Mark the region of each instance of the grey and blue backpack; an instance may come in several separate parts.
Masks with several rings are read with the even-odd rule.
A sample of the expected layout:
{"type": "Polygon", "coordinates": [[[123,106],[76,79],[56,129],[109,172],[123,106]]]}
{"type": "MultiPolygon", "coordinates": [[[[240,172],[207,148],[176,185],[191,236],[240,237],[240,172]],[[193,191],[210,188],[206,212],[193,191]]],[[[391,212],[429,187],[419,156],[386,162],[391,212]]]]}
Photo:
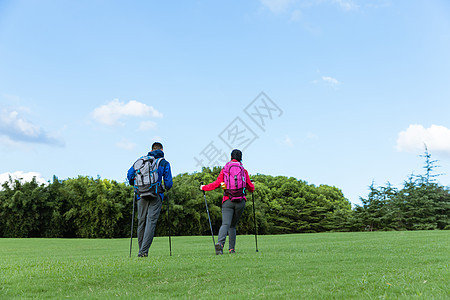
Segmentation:
{"type": "Polygon", "coordinates": [[[157,197],[158,193],[163,192],[163,190],[159,180],[158,169],[160,162],[165,158],[156,158],[152,156],[142,156],[133,164],[133,168],[135,172],[134,188],[137,194],[141,197],[157,197]]]}

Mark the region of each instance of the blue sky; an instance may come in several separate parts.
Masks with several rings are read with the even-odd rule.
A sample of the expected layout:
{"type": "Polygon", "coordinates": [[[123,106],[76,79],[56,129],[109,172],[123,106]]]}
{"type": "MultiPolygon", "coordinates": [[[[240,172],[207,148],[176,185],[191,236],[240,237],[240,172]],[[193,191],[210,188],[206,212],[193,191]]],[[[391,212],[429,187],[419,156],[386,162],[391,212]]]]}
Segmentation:
{"type": "MultiPolygon", "coordinates": [[[[47,182],[55,175],[62,179],[83,175],[125,181],[126,171],[138,157],[146,153],[154,140],[162,141],[174,175],[201,170],[201,164],[209,166],[229,155],[231,148],[244,148],[244,164],[251,174],[292,176],[316,185],[325,184],[339,187],[352,203],[359,204],[359,197],[366,197],[369,184],[383,185],[388,182],[400,187],[411,173],[422,173],[424,142],[440,166],[439,172],[450,174],[450,1],[330,0],[162,1],[17,1],[1,0],[0,5],[0,180],[12,174],[25,178],[33,176],[47,182]]],[[[441,184],[449,186],[449,174],[438,177],[441,184]]]]}

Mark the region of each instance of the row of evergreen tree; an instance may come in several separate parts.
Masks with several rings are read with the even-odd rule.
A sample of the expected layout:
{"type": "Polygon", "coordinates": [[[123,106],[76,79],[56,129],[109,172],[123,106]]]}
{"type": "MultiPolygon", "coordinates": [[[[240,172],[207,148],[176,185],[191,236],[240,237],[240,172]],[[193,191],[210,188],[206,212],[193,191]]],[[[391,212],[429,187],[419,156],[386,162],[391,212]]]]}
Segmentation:
{"type": "MultiPolygon", "coordinates": [[[[238,229],[239,234],[254,234],[253,201],[255,205],[256,218],[259,234],[275,234],[340,231],[450,229],[450,189],[437,184],[433,173],[435,161],[430,161],[430,155],[426,152],[425,174],[418,176],[411,175],[405,182],[403,188],[397,189],[388,184],[380,187],[370,186],[370,192],[367,198],[361,198],[362,205],[353,208],[340,189],[326,185],[315,186],[291,177],[264,175],[260,174],[251,176],[256,186],[255,194],[248,194],[247,207],[241,219],[238,229]]],[[[61,180],[55,177],[47,184],[38,184],[34,178],[30,183],[11,179],[3,184],[0,193],[0,237],[27,237],[104,238],[127,237],[130,233],[134,193],[132,187],[125,183],[119,183],[113,180],[80,176],[76,178],[61,180]]],[[[200,182],[213,182],[221,170],[217,167],[212,169],[204,168],[201,172],[190,174],[180,174],[173,178],[174,186],[166,196],[157,228],[157,235],[168,235],[170,226],[172,235],[209,235],[210,231],[203,195],[199,189],[200,182]],[[170,221],[167,213],[170,209],[170,221]]],[[[222,190],[207,192],[207,199],[213,227],[216,235],[221,223],[221,206],[222,190]]]]}

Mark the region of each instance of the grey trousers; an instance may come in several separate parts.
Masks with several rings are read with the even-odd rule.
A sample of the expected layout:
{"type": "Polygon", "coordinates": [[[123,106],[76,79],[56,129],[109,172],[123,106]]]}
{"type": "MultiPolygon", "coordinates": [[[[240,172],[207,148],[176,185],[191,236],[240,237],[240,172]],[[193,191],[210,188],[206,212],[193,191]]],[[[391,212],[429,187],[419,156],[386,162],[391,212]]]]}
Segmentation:
{"type": "Polygon", "coordinates": [[[236,239],[236,226],[244,210],[246,201],[244,200],[240,202],[234,202],[227,200],[222,203],[222,224],[219,231],[218,238],[218,243],[223,246],[225,244],[227,232],[229,236],[229,249],[235,249],[236,239]]]}
{"type": "Polygon", "coordinates": [[[162,205],[162,201],[159,195],[155,198],[150,198],[140,199],[137,204],[138,214],[138,226],[137,230],[139,249],[139,254],[148,254],[148,252],[153,240],[157,222],[161,211],[162,205]]]}

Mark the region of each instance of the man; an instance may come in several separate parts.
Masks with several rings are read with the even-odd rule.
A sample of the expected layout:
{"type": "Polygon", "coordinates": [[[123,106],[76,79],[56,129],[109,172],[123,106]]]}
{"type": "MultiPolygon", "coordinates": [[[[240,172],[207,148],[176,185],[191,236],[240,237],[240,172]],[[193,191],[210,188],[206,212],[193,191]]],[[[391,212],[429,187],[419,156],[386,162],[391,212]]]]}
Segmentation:
{"type": "MultiPolygon", "coordinates": [[[[163,145],[156,141],[152,146],[152,151],[148,153],[148,156],[152,156],[157,159],[161,159],[157,170],[158,176],[157,182],[158,192],[155,197],[149,196],[140,197],[138,194],[138,200],[137,204],[138,212],[138,238],[139,250],[138,257],[148,257],[148,252],[153,240],[157,222],[160,214],[164,197],[164,190],[168,191],[173,185],[170,163],[164,159],[163,145]],[[162,185],[162,179],[164,179],[164,189],[162,185]]],[[[135,180],[136,172],[133,165],[128,171],[127,175],[130,185],[135,185],[135,180]]]]}

